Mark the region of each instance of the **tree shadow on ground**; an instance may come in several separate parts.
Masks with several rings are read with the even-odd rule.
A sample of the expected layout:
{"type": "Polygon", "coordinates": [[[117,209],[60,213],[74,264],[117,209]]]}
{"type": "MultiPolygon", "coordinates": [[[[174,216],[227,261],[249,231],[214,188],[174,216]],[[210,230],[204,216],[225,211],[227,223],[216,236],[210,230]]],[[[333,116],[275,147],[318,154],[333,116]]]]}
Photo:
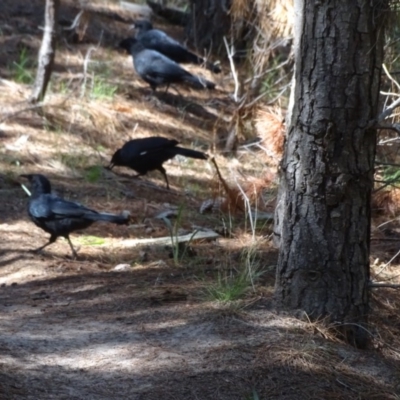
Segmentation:
{"type": "Polygon", "coordinates": [[[211,306],[201,297],[189,297],[199,287],[193,287],[193,281],[171,276],[171,268],[164,271],[165,280],[157,286],[152,285],[155,276],[160,274],[160,269],[134,270],[130,272],[108,272],[59,277],[3,288],[0,298],[3,320],[0,347],[3,358],[3,371],[8,367],[12,372],[2,373],[1,383],[3,392],[14,398],[90,398],[185,399],[189,398],[214,399],[250,399],[253,389],[261,399],[337,398],[356,399],[387,399],[394,395],[396,379],[395,369],[382,355],[373,351],[360,351],[322,337],[303,322],[283,316],[273,307],[271,299],[262,299],[241,311],[211,306]],[[181,301],[154,302],[153,298],[167,292],[186,292],[188,297],[181,301]]]}

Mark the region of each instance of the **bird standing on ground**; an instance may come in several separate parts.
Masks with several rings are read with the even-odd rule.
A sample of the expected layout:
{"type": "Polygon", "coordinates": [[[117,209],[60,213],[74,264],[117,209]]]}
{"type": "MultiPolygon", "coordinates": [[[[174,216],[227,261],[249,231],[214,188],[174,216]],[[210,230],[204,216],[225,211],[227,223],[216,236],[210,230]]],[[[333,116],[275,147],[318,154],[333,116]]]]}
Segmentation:
{"type": "Polygon", "coordinates": [[[150,21],[146,20],[136,20],[133,26],[137,30],[136,39],[140,41],[145,48],[155,50],[171,59],[177,63],[189,63],[199,65],[204,65],[209,70],[215,73],[220,73],[221,69],[219,66],[206,61],[202,58],[191,52],[180,43],[166,34],[166,33],[158,29],[154,29],[150,21]]]}
{"type": "Polygon", "coordinates": [[[178,147],[178,141],[160,137],[147,137],[149,138],[135,139],[131,140],[125,143],[122,148],[116,151],[112,157],[110,164],[107,168],[111,169],[115,166],[123,166],[128,167],[138,172],[138,176],[144,175],[149,171],[156,170],[160,171],[163,175],[167,185],[167,189],[169,189],[169,184],[165,169],[161,164],[179,154],[188,157],[207,160],[208,156],[202,152],[180,147],[178,147]]]}
{"type": "Polygon", "coordinates": [[[171,83],[189,83],[193,88],[200,89],[214,89],[216,84],[194,75],[185,70],[178,64],[162,54],[154,50],[146,49],[136,38],[128,38],[120,41],[119,46],[127,51],[132,55],[134,67],[139,76],[150,85],[154,92],[159,85],[167,84],[168,88],[171,83]]]}
{"type": "Polygon", "coordinates": [[[119,224],[126,224],[129,220],[129,213],[125,213],[118,215],[103,213],[98,212],[85,207],[78,203],[65,200],[55,195],[51,194],[51,185],[48,179],[43,175],[37,174],[20,175],[29,180],[31,187],[31,195],[28,206],[28,213],[32,221],[39,227],[51,235],[48,242],[34,251],[39,252],[49,245],[53,243],[61,236],[67,239],[72,251],[74,257],[78,256],[69,237],[70,232],[87,228],[96,221],[104,221],[119,224]]]}

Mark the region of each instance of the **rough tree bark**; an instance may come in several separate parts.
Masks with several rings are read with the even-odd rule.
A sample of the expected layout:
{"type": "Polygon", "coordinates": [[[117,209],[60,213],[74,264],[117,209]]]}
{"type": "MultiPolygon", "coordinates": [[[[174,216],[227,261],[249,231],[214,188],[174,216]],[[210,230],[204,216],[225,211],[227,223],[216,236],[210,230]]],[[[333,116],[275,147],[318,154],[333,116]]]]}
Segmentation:
{"type": "Polygon", "coordinates": [[[44,98],[51,75],[55,57],[56,39],[56,25],[59,6],[59,0],[46,0],[45,11],[45,23],[43,36],[40,50],[39,52],[37,73],[30,101],[32,103],[36,103],[43,100],[44,98]]]}
{"type": "Polygon", "coordinates": [[[276,299],[285,307],[304,310],[312,319],[325,318],[334,323],[347,340],[358,347],[366,346],[367,341],[364,328],[367,323],[369,297],[368,292],[369,270],[370,203],[373,182],[376,133],[369,122],[377,115],[381,68],[383,57],[384,24],[388,0],[375,0],[306,2],[305,0],[295,0],[296,17],[295,38],[295,69],[292,110],[289,122],[286,146],[281,167],[281,183],[276,212],[275,232],[280,246],[276,285],[276,299]]]}

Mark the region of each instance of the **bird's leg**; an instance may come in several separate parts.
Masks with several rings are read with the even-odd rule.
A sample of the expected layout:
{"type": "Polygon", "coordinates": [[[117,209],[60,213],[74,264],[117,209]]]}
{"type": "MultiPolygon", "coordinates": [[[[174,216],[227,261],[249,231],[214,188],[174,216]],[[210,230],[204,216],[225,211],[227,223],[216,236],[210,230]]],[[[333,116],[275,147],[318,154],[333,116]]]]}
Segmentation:
{"type": "Polygon", "coordinates": [[[37,253],[41,251],[46,247],[51,244],[55,242],[57,238],[56,236],[51,235],[51,236],[48,242],[46,243],[42,246],[36,249],[30,250],[32,252],[37,253]]]}
{"type": "Polygon", "coordinates": [[[163,166],[159,166],[161,167],[157,168],[163,175],[167,185],[167,189],[169,190],[170,189],[168,179],[165,168],[163,166]]]}
{"type": "Polygon", "coordinates": [[[179,96],[181,98],[183,98],[182,94],[181,94],[176,86],[172,86],[172,87],[176,92],[179,96]]]}
{"type": "Polygon", "coordinates": [[[137,174],[132,177],[137,178],[138,178],[146,174],[140,173],[139,173],[137,174]]]}
{"type": "Polygon", "coordinates": [[[168,83],[165,92],[164,90],[164,95],[168,92],[170,85],[170,83],[168,83]]]}
{"type": "Polygon", "coordinates": [[[69,237],[69,235],[66,235],[65,237],[67,240],[71,248],[73,255],[74,258],[77,258],[77,253],[73,246],[73,245],[69,237]]]}

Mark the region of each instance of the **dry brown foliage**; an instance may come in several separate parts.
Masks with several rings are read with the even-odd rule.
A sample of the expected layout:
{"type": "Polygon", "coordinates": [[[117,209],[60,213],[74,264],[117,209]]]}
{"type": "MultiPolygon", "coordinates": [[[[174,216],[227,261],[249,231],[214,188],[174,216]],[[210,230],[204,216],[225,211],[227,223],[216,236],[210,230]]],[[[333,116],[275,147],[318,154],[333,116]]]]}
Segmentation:
{"type": "Polygon", "coordinates": [[[277,166],[281,159],[283,152],[285,136],[285,128],[283,112],[281,108],[277,106],[271,107],[261,106],[256,110],[255,121],[256,135],[262,139],[262,147],[265,152],[267,161],[273,165],[277,166]]]}
{"type": "Polygon", "coordinates": [[[376,192],[372,195],[372,208],[375,213],[383,214],[387,216],[394,216],[399,215],[400,209],[400,189],[394,188],[390,190],[383,190],[376,192]]]}

